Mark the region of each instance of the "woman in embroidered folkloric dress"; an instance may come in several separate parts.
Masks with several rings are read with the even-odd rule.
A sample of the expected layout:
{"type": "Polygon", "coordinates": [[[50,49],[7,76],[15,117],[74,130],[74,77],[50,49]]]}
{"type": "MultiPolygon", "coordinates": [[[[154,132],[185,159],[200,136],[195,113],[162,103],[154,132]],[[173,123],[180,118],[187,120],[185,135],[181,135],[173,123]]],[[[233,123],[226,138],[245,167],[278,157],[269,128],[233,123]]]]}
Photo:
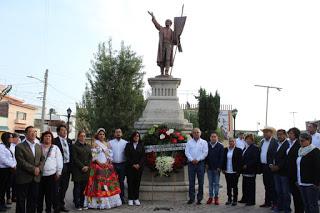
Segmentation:
{"type": "Polygon", "coordinates": [[[108,209],[122,205],[120,194],[120,186],[118,181],[118,177],[114,169],[112,162],[112,152],[109,144],[105,140],[105,130],[101,127],[97,132],[97,136],[92,149],[92,161],[90,167],[90,174],[87,185],[85,189],[85,204],[88,208],[97,209],[108,209]]]}

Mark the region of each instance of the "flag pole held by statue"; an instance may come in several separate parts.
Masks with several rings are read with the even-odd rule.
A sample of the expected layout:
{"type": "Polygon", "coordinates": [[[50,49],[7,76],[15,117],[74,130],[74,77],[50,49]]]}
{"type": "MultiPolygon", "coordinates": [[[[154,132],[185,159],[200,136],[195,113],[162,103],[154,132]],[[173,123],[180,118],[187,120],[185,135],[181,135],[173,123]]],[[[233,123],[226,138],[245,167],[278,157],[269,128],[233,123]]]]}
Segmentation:
{"type": "MultiPolygon", "coordinates": [[[[178,48],[179,52],[182,52],[182,48],[180,40],[180,37],[182,33],[186,20],[187,17],[185,16],[183,16],[184,7],[184,3],[182,6],[182,10],[181,15],[180,17],[174,17],[174,38],[173,43],[176,45],[173,58],[173,63],[174,63],[177,50],[178,48]]],[[[170,71],[170,75],[172,74],[173,66],[172,66],[170,71]]]]}

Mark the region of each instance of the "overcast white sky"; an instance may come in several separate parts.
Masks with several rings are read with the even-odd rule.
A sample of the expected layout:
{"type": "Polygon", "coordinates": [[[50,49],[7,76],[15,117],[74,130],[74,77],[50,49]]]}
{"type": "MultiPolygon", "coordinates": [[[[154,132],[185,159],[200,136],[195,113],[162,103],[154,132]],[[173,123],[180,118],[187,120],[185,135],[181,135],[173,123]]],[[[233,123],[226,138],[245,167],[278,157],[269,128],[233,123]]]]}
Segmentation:
{"type": "Polygon", "coordinates": [[[270,90],[268,124],[278,128],[289,129],[293,124],[292,112],[296,112],[295,117],[296,126],[305,130],[304,120],[320,119],[319,110],[320,101],[318,97],[320,61],[320,1],[280,1],[240,0],[219,1],[163,0],[159,1],[147,0],[142,1],[118,0],[111,1],[85,0],[62,1],[64,0],[24,1],[0,0],[0,24],[1,28],[0,41],[0,83],[13,84],[12,94],[30,103],[40,105],[42,101],[36,98],[42,90],[42,84],[33,79],[27,79],[25,75],[32,75],[43,79],[44,69],[49,68],[48,108],[54,107],[62,115],[68,107],[75,109],[75,102],[80,100],[87,80],[85,74],[90,67],[90,61],[97,49],[98,43],[112,38],[116,49],[122,41],[143,57],[145,75],[145,80],[159,74],[159,69],[156,65],[156,56],[158,40],[158,34],[152,23],[147,11],[153,11],[160,24],[164,24],[165,19],[180,16],[182,3],[185,3],[184,14],[188,17],[182,37],[183,53],[177,53],[173,75],[182,78],[180,89],[180,102],[196,103],[193,96],[201,86],[211,92],[219,91],[222,104],[231,104],[239,110],[237,118],[237,128],[246,129],[257,129],[257,122],[261,123],[260,128],[264,127],[265,117],[266,89],[252,86],[258,84],[282,87],[283,91],[270,90]]]}

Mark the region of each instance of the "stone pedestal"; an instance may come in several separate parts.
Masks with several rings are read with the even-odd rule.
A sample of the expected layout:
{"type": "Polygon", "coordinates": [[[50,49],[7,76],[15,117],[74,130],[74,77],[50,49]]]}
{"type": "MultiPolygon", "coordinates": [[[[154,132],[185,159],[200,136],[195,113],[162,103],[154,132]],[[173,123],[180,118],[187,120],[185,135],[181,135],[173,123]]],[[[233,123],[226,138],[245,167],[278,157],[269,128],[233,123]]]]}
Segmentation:
{"type": "MultiPolygon", "coordinates": [[[[181,80],[180,78],[174,78],[171,76],[158,76],[153,78],[149,78],[148,81],[152,89],[152,95],[148,98],[146,107],[141,118],[134,124],[134,128],[138,130],[143,136],[153,125],[167,124],[169,128],[174,128],[180,130],[185,133],[189,133],[192,131],[193,125],[184,118],[184,113],[180,106],[177,94],[177,90],[180,84],[181,80]]],[[[177,172],[179,173],[172,173],[170,177],[154,177],[155,173],[151,172],[148,168],[145,168],[141,182],[140,193],[140,199],[145,200],[161,200],[165,201],[170,200],[174,200],[179,201],[188,199],[188,181],[187,166],[177,172]]]]}
{"type": "Polygon", "coordinates": [[[135,129],[139,130],[142,135],[146,133],[148,129],[149,129],[154,125],[164,124],[168,124],[168,127],[178,129],[183,131],[181,132],[191,132],[193,126],[184,117],[183,111],[180,107],[179,100],[177,94],[177,90],[180,84],[181,80],[180,78],[167,77],[163,76],[158,76],[154,78],[149,78],[148,81],[152,89],[152,95],[148,98],[146,107],[141,118],[134,124],[135,129]]]}
{"type": "Polygon", "coordinates": [[[142,178],[140,189],[140,200],[165,201],[184,201],[188,200],[188,167],[186,166],[181,169],[176,173],[171,173],[170,177],[166,177],[154,176],[156,172],[151,172],[149,168],[145,168],[142,178]]]}

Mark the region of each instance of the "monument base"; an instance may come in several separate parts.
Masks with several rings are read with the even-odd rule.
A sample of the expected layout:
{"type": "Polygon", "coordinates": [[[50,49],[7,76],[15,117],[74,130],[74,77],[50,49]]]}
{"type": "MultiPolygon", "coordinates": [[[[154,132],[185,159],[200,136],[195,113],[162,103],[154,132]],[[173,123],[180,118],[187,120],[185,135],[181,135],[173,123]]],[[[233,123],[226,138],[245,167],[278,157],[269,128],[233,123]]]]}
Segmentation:
{"type": "MultiPolygon", "coordinates": [[[[157,77],[147,79],[152,89],[152,94],[147,100],[147,104],[141,118],[134,124],[134,128],[138,130],[143,136],[146,132],[155,125],[167,124],[168,128],[173,128],[187,134],[191,132],[193,127],[192,123],[189,123],[188,120],[184,119],[184,113],[180,106],[177,94],[177,90],[181,82],[181,78],[175,78],[171,76],[155,76],[157,77]]],[[[171,173],[171,177],[165,177],[155,176],[156,173],[147,168],[144,170],[140,187],[140,199],[145,200],[166,201],[170,200],[177,201],[184,201],[188,200],[188,172],[187,165],[176,173],[171,173]]]]}
{"type": "Polygon", "coordinates": [[[154,176],[156,173],[147,168],[144,171],[142,177],[140,189],[140,194],[139,198],[142,200],[161,201],[184,201],[188,200],[188,170],[186,165],[185,167],[179,170],[175,173],[171,173],[169,177],[154,176]]]}
{"type": "Polygon", "coordinates": [[[177,96],[177,88],[179,87],[181,80],[180,78],[175,78],[171,76],[155,76],[157,77],[147,79],[152,89],[152,93],[150,97],[148,97],[147,104],[143,113],[142,117],[134,124],[134,128],[137,129],[143,136],[152,126],[162,124],[167,124],[169,128],[174,128],[180,130],[184,133],[190,133],[193,127],[191,123],[188,122],[188,120],[184,119],[184,112],[180,107],[179,100],[177,96]]]}

